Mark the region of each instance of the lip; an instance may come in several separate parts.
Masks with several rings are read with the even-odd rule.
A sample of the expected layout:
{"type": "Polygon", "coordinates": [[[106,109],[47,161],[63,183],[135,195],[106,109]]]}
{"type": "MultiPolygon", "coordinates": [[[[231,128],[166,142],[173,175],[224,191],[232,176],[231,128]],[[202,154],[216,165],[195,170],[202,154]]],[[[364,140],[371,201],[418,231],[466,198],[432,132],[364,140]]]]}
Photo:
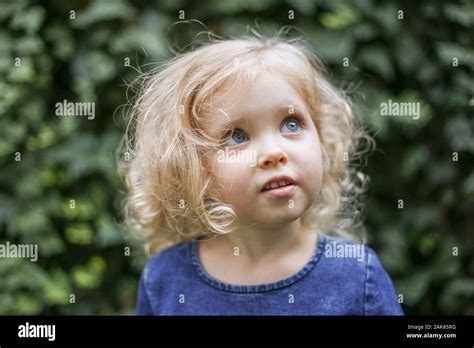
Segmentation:
{"type": "Polygon", "coordinates": [[[274,176],[267,180],[265,184],[262,186],[261,193],[269,197],[284,197],[291,196],[294,192],[296,189],[296,185],[297,187],[296,181],[292,178],[288,176],[284,175],[280,175],[282,176],[274,176]],[[275,188],[268,190],[264,191],[264,187],[272,182],[276,182],[281,181],[287,181],[291,184],[290,185],[283,187],[275,188]]]}
{"type": "Polygon", "coordinates": [[[293,195],[297,187],[297,185],[296,184],[293,184],[286,186],[272,189],[264,191],[262,191],[262,194],[267,197],[282,198],[289,197],[293,195]]]}

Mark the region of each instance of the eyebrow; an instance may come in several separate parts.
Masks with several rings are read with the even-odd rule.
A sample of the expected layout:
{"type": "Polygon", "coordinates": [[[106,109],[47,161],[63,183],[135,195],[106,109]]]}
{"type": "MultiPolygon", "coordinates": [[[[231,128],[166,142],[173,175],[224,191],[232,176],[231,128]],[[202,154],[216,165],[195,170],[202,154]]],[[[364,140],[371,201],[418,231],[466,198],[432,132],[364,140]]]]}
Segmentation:
{"type": "MultiPolygon", "coordinates": [[[[304,107],[299,104],[294,104],[291,103],[287,104],[279,104],[272,107],[272,110],[277,113],[274,114],[279,115],[280,115],[285,113],[289,115],[291,115],[290,110],[290,106],[293,106],[293,113],[298,113],[298,111],[301,115],[303,112],[304,107]]],[[[247,113],[243,112],[239,113],[230,120],[226,120],[223,124],[223,126],[227,126],[238,122],[242,120],[247,118],[247,113]]]]}

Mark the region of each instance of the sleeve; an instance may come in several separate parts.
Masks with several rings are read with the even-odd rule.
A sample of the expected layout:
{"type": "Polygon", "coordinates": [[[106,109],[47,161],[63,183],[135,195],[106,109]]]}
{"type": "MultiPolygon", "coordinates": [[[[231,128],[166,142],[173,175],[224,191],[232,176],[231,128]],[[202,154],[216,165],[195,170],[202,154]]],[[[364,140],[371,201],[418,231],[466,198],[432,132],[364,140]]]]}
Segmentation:
{"type": "Polygon", "coordinates": [[[136,315],[153,315],[153,312],[149,299],[146,289],[146,280],[147,268],[145,267],[141,274],[140,281],[139,281],[137,298],[136,309],[136,315]]]}
{"type": "Polygon", "coordinates": [[[364,304],[364,315],[405,315],[398,301],[396,293],[391,279],[381,264],[377,255],[371,248],[366,247],[367,262],[366,269],[365,299],[364,304]]]}

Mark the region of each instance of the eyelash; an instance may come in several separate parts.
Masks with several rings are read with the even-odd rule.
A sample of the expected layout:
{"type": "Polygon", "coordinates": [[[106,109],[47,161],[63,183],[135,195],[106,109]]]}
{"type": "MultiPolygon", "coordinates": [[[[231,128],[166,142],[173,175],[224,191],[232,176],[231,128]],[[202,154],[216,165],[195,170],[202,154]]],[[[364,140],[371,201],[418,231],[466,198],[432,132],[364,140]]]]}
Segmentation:
{"type": "Polygon", "coordinates": [[[301,115],[297,114],[291,114],[293,115],[289,116],[282,121],[286,121],[288,119],[292,118],[298,120],[302,129],[304,128],[305,124],[305,120],[301,115]]]}
{"type": "MultiPolygon", "coordinates": [[[[305,129],[306,124],[304,119],[301,115],[297,114],[292,114],[292,115],[287,117],[283,120],[281,124],[283,125],[288,119],[293,119],[297,120],[301,129],[305,129]]],[[[227,131],[223,137],[224,142],[230,138],[235,130],[241,128],[234,128],[234,129],[227,131]]]]}

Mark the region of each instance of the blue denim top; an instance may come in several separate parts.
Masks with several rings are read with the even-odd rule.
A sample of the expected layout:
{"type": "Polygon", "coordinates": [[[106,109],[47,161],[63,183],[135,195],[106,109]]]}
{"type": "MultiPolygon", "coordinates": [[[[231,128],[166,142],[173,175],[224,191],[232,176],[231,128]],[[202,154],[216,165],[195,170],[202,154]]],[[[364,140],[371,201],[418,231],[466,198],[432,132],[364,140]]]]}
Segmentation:
{"type": "Polygon", "coordinates": [[[367,246],[345,239],[319,234],[316,246],[310,260],[296,273],[284,279],[269,283],[256,285],[237,285],[226,283],[215,278],[205,271],[199,259],[197,241],[193,240],[179,244],[163,250],[150,257],[140,277],[136,309],[136,315],[404,315],[402,309],[398,302],[393,284],[374,251],[367,246]],[[341,252],[344,248],[350,252],[341,252]],[[359,251],[356,256],[357,247],[359,251]]]}

